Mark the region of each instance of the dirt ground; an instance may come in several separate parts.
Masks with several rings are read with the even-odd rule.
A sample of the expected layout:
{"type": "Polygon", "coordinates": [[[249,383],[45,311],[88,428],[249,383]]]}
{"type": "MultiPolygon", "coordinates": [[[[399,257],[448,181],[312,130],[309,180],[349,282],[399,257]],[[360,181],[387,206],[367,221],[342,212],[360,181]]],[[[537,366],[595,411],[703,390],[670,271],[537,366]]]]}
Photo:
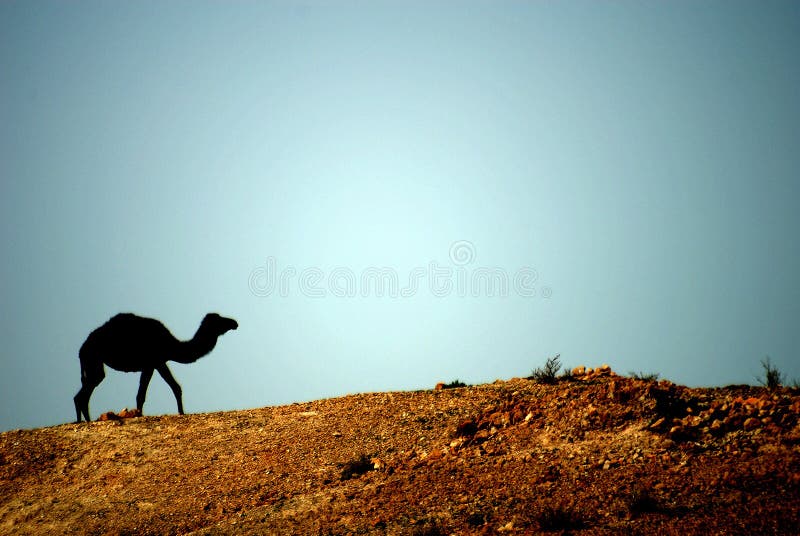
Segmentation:
{"type": "Polygon", "coordinates": [[[800,523],[800,392],[750,387],[691,389],[673,384],[622,377],[605,368],[543,384],[527,379],[514,379],[485,385],[424,391],[364,394],[263,409],[179,416],[139,417],[0,433],[0,534],[398,534],[407,535],[472,534],[798,534],[800,523]]]}

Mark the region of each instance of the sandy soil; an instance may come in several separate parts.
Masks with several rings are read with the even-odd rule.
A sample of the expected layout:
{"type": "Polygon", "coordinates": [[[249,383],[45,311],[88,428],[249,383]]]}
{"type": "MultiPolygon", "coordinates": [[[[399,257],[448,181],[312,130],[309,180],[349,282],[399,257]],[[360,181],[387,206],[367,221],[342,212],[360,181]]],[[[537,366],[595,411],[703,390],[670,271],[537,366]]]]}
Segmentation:
{"type": "Polygon", "coordinates": [[[413,535],[518,533],[635,534],[798,534],[800,519],[800,392],[741,386],[717,389],[691,389],[673,384],[625,378],[605,369],[548,384],[518,378],[486,385],[427,391],[365,394],[257,410],[179,416],[141,417],[0,433],[0,534],[406,534],[413,535]]]}

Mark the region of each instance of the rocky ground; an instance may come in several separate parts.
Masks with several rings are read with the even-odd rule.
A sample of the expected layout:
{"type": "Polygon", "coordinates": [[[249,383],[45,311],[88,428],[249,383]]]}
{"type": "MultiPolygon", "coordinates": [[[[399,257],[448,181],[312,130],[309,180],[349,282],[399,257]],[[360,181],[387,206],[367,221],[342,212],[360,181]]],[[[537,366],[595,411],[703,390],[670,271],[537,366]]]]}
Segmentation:
{"type": "Polygon", "coordinates": [[[627,534],[797,534],[800,526],[800,391],[739,386],[711,389],[690,389],[676,384],[621,377],[605,367],[546,384],[522,378],[485,385],[412,392],[364,394],[279,407],[186,416],[135,417],[0,433],[0,534],[406,534],[411,535],[524,533],[627,534]]]}

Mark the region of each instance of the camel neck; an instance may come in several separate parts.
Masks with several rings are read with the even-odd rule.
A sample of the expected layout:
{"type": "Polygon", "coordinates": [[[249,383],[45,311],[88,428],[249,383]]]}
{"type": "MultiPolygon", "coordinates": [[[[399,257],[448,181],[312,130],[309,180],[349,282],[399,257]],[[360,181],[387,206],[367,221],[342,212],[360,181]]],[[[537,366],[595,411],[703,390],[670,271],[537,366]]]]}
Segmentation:
{"type": "Polygon", "coordinates": [[[217,337],[205,335],[199,330],[194,337],[187,341],[181,341],[178,346],[177,354],[174,361],[181,363],[192,363],[211,352],[215,346],[217,341],[217,337]]]}

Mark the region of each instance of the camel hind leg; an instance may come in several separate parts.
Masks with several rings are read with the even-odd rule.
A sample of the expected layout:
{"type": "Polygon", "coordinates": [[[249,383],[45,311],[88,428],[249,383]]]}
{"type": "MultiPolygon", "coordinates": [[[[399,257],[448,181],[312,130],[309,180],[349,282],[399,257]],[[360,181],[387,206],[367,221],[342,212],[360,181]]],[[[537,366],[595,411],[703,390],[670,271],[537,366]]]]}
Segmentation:
{"type": "Polygon", "coordinates": [[[179,414],[183,416],[184,412],[182,402],[182,389],[176,380],[175,380],[165,362],[157,367],[155,368],[172,390],[176,400],[179,414]]]}
{"type": "Polygon", "coordinates": [[[82,415],[85,417],[86,422],[90,422],[89,407],[89,401],[93,391],[97,386],[104,379],[105,375],[102,362],[91,362],[81,359],[81,380],[82,386],[74,398],[76,413],[76,423],[80,423],[82,415]]]}

